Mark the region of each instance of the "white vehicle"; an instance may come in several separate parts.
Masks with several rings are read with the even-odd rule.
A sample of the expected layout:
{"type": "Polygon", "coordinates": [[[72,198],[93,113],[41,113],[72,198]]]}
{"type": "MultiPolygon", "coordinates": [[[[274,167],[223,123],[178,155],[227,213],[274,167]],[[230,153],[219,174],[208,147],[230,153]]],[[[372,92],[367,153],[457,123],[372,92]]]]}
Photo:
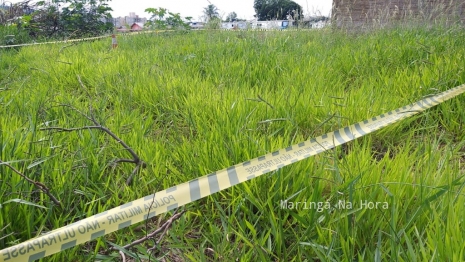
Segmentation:
{"type": "Polygon", "coordinates": [[[191,29],[203,29],[204,27],[204,23],[202,22],[191,22],[189,25],[191,29]]]}
{"type": "Polygon", "coordinates": [[[294,26],[295,21],[285,20],[273,20],[269,21],[253,21],[251,24],[251,28],[254,29],[286,29],[292,26],[294,26]]]}
{"type": "Polygon", "coordinates": [[[249,27],[249,23],[245,21],[236,21],[234,22],[224,22],[221,24],[221,28],[223,29],[230,30],[234,30],[238,29],[243,30],[247,29],[249,27]]]}

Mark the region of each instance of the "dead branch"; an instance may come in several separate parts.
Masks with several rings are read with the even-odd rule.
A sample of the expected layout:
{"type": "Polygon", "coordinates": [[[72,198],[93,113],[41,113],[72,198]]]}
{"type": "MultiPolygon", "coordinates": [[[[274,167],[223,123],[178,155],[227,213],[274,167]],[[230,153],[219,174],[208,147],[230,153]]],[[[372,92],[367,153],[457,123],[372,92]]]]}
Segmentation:
{"type": "Polygon", "coordinates": [[[132,183],[133,178],[139,171],[141,167],[145,168],[146,167],[146,163],[142,163],[142,165],[137,164],[136,167],[135,167],[126,181],[126,184],[129,185],[132,183]]]}
{"type": "Polygon", "coordinates": [[[71,105],[67,104],[58,104],[57,107],[59,106],[63,107],[67,107],[77,112],[84,117],[90,121],[93,122],[93,119],[88,116],[81,111],[75,107],[71,105]]]}
{"type": "Polygon", "coordinates": [[[126,259],[125,254],[121,251],[119,251],[119,253],[122,259],[122,262],[126,262],[126,259]]]}
{"type": "Polygon", "coordinates": [[[117,159],[113,161],[114,164],[126,162],[127,163],[137,163],[135,160],[131,159],[117,159]]]}
{"type": "Polygon", "coordinates": [[[70,65],[72,65],[72,63],[71,62],[67,62],[58,60],[55,61],[61,63],[62,63],[70,65]]]}
{"type": "Polygon", "coordinates": [[[3,78],[5,79],[9,78],[9,77],[13,72],[16,68],[16,67],[17,66],[13,67],[13,69],[9,72],[7,76],[3,78]]]}
{"type": "Polygon", "coordinates": [[[28,68],[31,70],[35,70],[40,71],[44,73],[47,73],[49,75],[51,74],[45,70],[38,68],[32,67],[28,68]]]}
{"type": "Polygon", "coordinates": [[[89,129],[100,129],[100,126],[85,126],[83,127],[75,128],[71,128],[53,127],[41,128],[39,129],[43,131],[48,130],[53,130],[59,132],[69,132],[82,130],[89,129]]]}
{"type": "Polygon", "coordinates": [[[261,101],[265,103],[273,109],[274,109],[273,105],[272,105],[261,97],[259,96],[261,95],[257,95],[258,99],[261,101]]]}
{"type": "Polygon", "coordinates": [[[11,169],[14,172],[23,178],[30,183],[33,184],[41,190],[47,195],[50,197],[50,198],[56,205],[61,206],[61,205],[60,201],[56,200],[58,199],[50,193],[50,189],[43,184],[39,182],[33,180],[28,177],[19,171],[9,164],[0,160],[0,165],[4,165],[11,169]]]}
{"type": "Polygon", "coordinates": [[[259,96],[261,95],[257,95],[257,98],[246,98],[245,100],[255,101],[258,102],[263,102],[265,103],[273,109],[274,109],[274,106],[272,105],[261,97],[259,96]]]}
{"type": "MultiPolygon", "coordinates": [[[[125,249],[127,249],[144,242],[153,238],[160,233],[162,233],[156,242],[155,246],[159,245],[161,242],[166,233],[171,226],[173,222],[180,218],[186,211],[184,210],[179,213],[175,212],[171,218],[169,219],[164,223],[157,229],[144,237],[134,241],[131,243],[122,247],[125,249]]],[[[148,251],[152,251],[156,248],[155,247],[151,247],[153,248],[148,249],[148,251]]],[[[116,250],[116,248],[112,247],[108,250],[116,250]]]]}
{"type": "Polygon", "coordinates": [[[119,144],[130,153],[133,159],[117,159],[112,162],[112,164],[123,163],[133,163],[136,165],[125,183],[129,186],[132,182],[134,175],[138,173],[141,167],[144,168],[146,167],[146,163],[140,159],[140,158],[131,147],[130,147],[109,129],[101,125],[94,119],[92,120],[96,125],[94,126],[87,126],[76,128],[49,127],[42,128],[38,129],[42,131],[52,130],[58,132],[69,132],[82,130],[97,129],[102,131],[107,134],[111,137],[119,144]]]}
{"type": "MultiPolygon", "coordinates": [[[[92,103],[89,103],[89,115],[87,115],[78,109],[70,105],[60,105],[68,107],[77,112],[95,125],[75,128],[51,127],[40,128],[41,132],[42,131],[50,130],[58,132],[69,132],[83,130],[97,129],[104,132],[111,137],[127,151],[132,155],[132,159],[117,159],[111,164],[124,163],[133,163],[136,165],[125,183],[129,186],[132,182],[134,175],[138,173],[141,167],[144,168],[146,167],[146,163],[140,159],[133,149],[122,140],[108,128],[100,124],[94,117],[92,103]]],[[[77,77],[79,82],[81,86],[87,93],[90,99],[90,95],[81,80],[79,74],[77,77]]]]}
{"type": "MultiPolygon", "coordinates": [[[[147,250],[148,251],[150,252],[156,249],[156,248],[161,242],[163,238],[166,234],[169,228],[173,222],[181,217],[186,211],[184,210],[179,213],[175,214],[160,227],[163,231],[159,238],[153,247],[147,250]]],[[[152,237],[156,235],[155,232],[157,231],[155,231],[148,235],[147,236],[152,238],[152,237]]],[[[158,234],[161,230],[158,230],[160,231],[156,233],[158,234]]]]}
{"type": "Polygon", "coordinates": [[[61,47],[59,51],[60,54],[65,48],[70,47],[76,44],[74,43],[71,44],[66,46],[61,47]]]}

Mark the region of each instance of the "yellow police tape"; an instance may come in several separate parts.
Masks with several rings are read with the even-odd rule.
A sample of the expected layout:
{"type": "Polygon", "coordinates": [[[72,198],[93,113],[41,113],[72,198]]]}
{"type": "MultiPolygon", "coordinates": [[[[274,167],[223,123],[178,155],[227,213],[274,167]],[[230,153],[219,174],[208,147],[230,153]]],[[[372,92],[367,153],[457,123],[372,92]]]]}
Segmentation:
{"type": "MultiPolygon", "coordinates": [[[[11,45],[6,45],[0,46],[0,49],[6,48],[21,47],[39,45],[52,44],[67,43],[87,41],[94,40],[111,37],[111,35],[105,35],[101,36],[85,38],[57,41],[45,42],[31,43],[11,45]]],[[[127,36],[143,34],[152,33],[159,33],[163,32],[174,31],[175,30],[146,30],[148,31],[132,32],[128,32],[117,34],[118,35],[123,35],[127,36]]],[[[248,29],[242,30],[244,29],[240,29],[237,31],[302,31],[307,29],[248,29]]],[[[227,29],[220,29],[223,31],[233,31],[235,30],[227,29]]]]}
{"type": "Polygon", "coordinates": [[[238,184],[283,167],[343,144],[423,111],[465,92],[465,84],[433,96],[427,97],[417,102],[372,118],[309,140],[224,169],[139,199],[52,231],[35,238],[0,251],[0,261],[33,261],[105,235],[197,200],[238,184]]]}
{"type": "MultiPolygon", "coordinates": [[[[110,35],[102,35],[104,36],[90,37],[86,38],[74,39],[59,41],[45,42],[31,43],[12,45],[8,45],[0,46],[0,49],[3,48],[21,47],[37,45],[54,44],[65,43],[80,42],[85,41],[96,40],[104,38],[109,38],[112,36],[110,35]]],[[[155,33],[168,31],[170,30],[149,30],[145,31],[137,32],[132,32],[117,34],[120,35],[134,35],[151,33],[155,33]]]]}
{"type": "Polygon", "coordinates": [[[97,37],[93,37],[78,39],[74,39],[59,41],[45,42],[31,43],[12,45],[0,46],[0,48],[5,48],[20,47],[37,45],[54,44],[63,43],[67,43],[84,41],[95,40],[108,37],[110,36],[99,36],[97,37]]]}

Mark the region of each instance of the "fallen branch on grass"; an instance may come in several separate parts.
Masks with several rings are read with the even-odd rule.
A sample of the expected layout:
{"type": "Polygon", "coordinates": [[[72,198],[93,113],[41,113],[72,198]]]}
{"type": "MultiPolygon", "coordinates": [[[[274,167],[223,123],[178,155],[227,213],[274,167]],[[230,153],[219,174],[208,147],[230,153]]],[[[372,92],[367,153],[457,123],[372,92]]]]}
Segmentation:
{"type": "Polygon", "coordinates": [[[120,144],[130,153],[133,158],[131,159],[118,159],[114,160],[112,164],[123,163],[132,163],[136,165],[126,182],[129,186],[132,182],[134,174],[137,174],[141,167],[144,168],[146,167],[146,163],[140,159],[140,158],[134,151],[131,147],[130,147],[109,129],[101,125],[94,119],[91,120],[97,125],[93,126],[87,126],[76,128],[49,127],[39,129],[43,131],[52,130],[58,132],[70,132],[89,129],[98,129],[111,136],[116,142],[120,144]]]}
{"type": "MultiPolygon", "coordinates": [[[[159,228],[152,232],[148,234],[144,237],[134,241],[131,243],[124,246],[122,248],[127,249],[151,239],[154,239],[157,235],[161,233],[161,234],[158,239],[155,243],[154,247],[148,249],[148,251],[152,251],[156,249],[156,248],[161,242],[163,238],[166,234],[168,230],[171,226],[173,222],[180,218],[186,211],[184,210],[179,213],[175,212],[172,217],[162,224],[159,228]]],[[[114,247],[112,247],[108,250],[112,251],[113,250],[118,250],[114,247]]]]}
{"type": "Polygon", "coordinates": [[[0,160],[0,165],[4,165],[11,169],[14,172],[19,175],[27,181],[32,184],[33,184],[41,190],[47,195],[50,197],[50,198],[56,205],[61,206],[61,204],[59,200],[54,196],[50,193],[50,189],[48,187],[41,183],[33,180],[28,177],[19,171],[9,164],[0,160]]]}
{"type": "Polygon", "coordinates": [[[64,46],[61,47],[58,53],[61,53],[64,49],[72,46],[76,44],[73,42],[72,44],[64,46]]]}
{"type": "Polygon", "coordinates": [[[122,259],[122,262],[126,262],[126,258],[124,252],[120,251],[119,251],[119,253],[122,259]]]}
{"type": "Polygon", "coordinates": [[[70,65],[72,65],[72,63],[71,62],[67,62],[58,60],[55,61],[61,63],[62,63],[70,65]]]}
{"type": "MultiPolygon", "coordinates": [[[[126,150],[132,155],[132,159],[117,159],[112,162],[113,165],[120,163],[132,163],[136,165],[130,175],[126,181],[126,185],[131,185],[134,175],[138,173],[141,168],[145,168],[146,164],[135,152],[135,151],[108,128],[100,124],[95,118],[93,113],[92,102],[89,105],[89,110],[90,114],[87,115],[78,109],[70,105],[63,104],[59,106],[63,106],[68,107],[77,112],[84,117],[93,123],[94,125],[87,126],[75,128],[51,127],[40,128],[41,131],[45,131],[49,130],[59,132],[72,132],[74,131],[96,129],[102,131],[107,134],[111,137],[126,150]]],[[[87,90],[84,86],[79,76],[78,75],[78,80],[82,88],[87,92],[87,90]]]]}

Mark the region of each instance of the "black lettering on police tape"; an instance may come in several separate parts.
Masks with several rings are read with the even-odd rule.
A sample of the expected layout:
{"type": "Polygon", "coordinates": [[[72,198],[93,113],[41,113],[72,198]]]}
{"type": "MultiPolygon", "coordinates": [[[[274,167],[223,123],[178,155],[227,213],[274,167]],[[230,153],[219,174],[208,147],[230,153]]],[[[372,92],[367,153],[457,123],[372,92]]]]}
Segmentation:
{"type": "Polygon", "coordinates": [[[278,156],[277,156],[273,159],[267,160],[269,161],[262,162],[259,164],[245,168],[246,171],[250,174],[252,174],[269,168],[275,166],[279,165],[283,162],[294,158],[289,154],[283,154],[278,156]]]}
{"type": "MultiPolygon", "coordinates": [[[[157,205],[161,202],[162,202],[162,207],[163,205],[171,203],[171,200],[176,201],[176,200],[173,195],[169,195],[165,197],[161,198],[159,198],[159,202],[155,197],[154,199],[154,195],[150,195],[150,199],[149,196],[148,196],[143,199],[146,201],[150,201],[150,203],[144,203],[144,211],[145,213],[149,212],[148,216],[147,213],[144,217],[144,219],[147,219],[153,217],[157,213],[153,212],[149,211],[153,211],[153,209],[158,207],[161,205],[157,205]]],[[[166,190],[170,192],[171,192],[176,190],[176,186],[166,190]],[[173,188],[175,189],[171,190],[169,190],[173,188]]],[[[177,206],[177,203],[174,204],[167,207],[168,211],[170,209],[169,208],[175,205],[177,206]]]]}
{"type": "Polygon", "coordinates": [[[310,147],[306,147],[306,148],[301,149],[294,152],[295,156],[299,156],[304,155],[311,152],[312,151],[314,150],[310,147]]]}
{"type": "Polygon", "coordinates": [[[121,221],[143,213],[142,209],[138,206],[130,208],[129,209],[118,212],[111,215],[107,216],[107,219],[110,225],[113,223],[118,223],[116,222],[121,221]]]}
{"type": "Polygon", "coordinates": [[[290,160],[294,158],[289,154],[282,154],[284,155],[280,155],[279,160],[284,161],[290,160]]]}
{"type": "Polygon", "coordinates": [[[96,220],[91,223],[90,223],[86,221],[86,222],[79,225],[78,225],[77,229],[80,234],[85,234],[91,231],[93,231],[100,228],[100,225],[98,221],[96,220]]]}
{"type": "Polygon", "coordinates": [[[71,238],[74,238],[76,234],[74,230],[74,228],[70,228],[68,229],[64,229],[63,231],[65,235],[66,236],[62,239],[59,233],[61,232],[58,232],[57,235],[60,240],[60,242],[63,241],[65,241],[71,238]]]}
{"type": "Polygon", "coordinates": [[[389,123],[391,121],[397,119],[395,116],[389,116],[385,118],[377,121],[371,124],[366,125],[366,127],[372,130],[374,130],[384,125],[389,123]]]}
{"type": "Polygon", "coordinates": [[[331,144],[327,141],[323,141],[319,143],[317,142],[314,143],[318,143],[312,146],[313,150],[318,151],[316,152],[320,151],[320,152],[334,147],[335,146],[331,144]]]}
{"type": "Polygon", "coordinates": [[[153,198],[152,203],[152,208],[156,208],[159,207],[164,206],[171,203],[171,201],[176,201],[176,200],[173,195],[168,195],[168,196],[157,198],[153,198]]]}
{"type": "Polygon", "coordinates": [[[62,241],[75,237],[75,233],[73,229],[65,229],[64,232],[59,232],[43,236],[39,238],[32,240],[32,242],[25,242],[19,245],[20,246],[15,246],[5,250],[6,252],[3,253],[4,261],[10,260],[11,258],[15,258],[20,255],[24,255],[27,253],[33,252],[37,249],[42,249],[62,241]],[[63,233],[64,233],[64,239],[59,235],[63,233]]]}
{"type": "Polygon", "coordinates": [[[3,255],[2,253],[3,259],[5,261],[10,260],[11,258],[10,250],[11,248],[10,249],[6,249],[2,251],[3,255]]]}

